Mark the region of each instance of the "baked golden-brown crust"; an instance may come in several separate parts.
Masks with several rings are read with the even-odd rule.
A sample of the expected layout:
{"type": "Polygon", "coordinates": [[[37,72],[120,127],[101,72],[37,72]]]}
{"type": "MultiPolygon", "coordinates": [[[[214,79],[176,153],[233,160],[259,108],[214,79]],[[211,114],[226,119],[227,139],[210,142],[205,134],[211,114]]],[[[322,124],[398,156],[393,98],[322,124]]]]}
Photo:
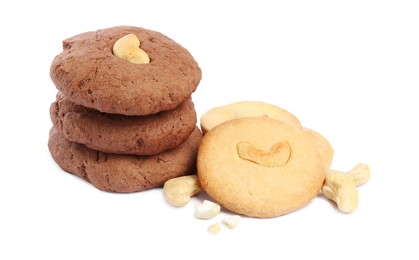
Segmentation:
{"type": "Polygon", "coordinates": [[[297,126],[301,126],[300,121],[292,114],[284,109],[274,105],[262,102],[250,101],[241,101],[214,108],[206,112],[200,119],[201,128],[204,134],[212,128],[224,122],[235,119],[239,118],[248,117],[268,117],[276,119],[297,126]]]}
{"type": "Polygon", "coordinates": [[[304,128],[304,130],[311,138],[315,144],[324,164],[325,168],[325,169],[329,169],[332,163],[333,155],[334,155],[334,151],[331,145],[326,138],[319,133],[315,131],[310,129],[304,128]]]}
{"type": "Polygon", "coordinates": [[[301,128],[273,119],[265,117],[258,118],[244,118],[232,120],[221,124],[208,131],[204,137],[199,148],[197,161],[198,177],[203,188],[210,196],[224,207],[237,213],[253,217],[265,218],[278,216],[292,212],[306,205],[318,194],[323,184],[325,173],[324,164],[312,139],[301,128]],[[281,144],[278,152],[282,154],[276,158],[280,166],[265,166],[245,158],[259,155],[265,159],[273,150],[274,144],[281,144]],[[242,148],[241,143],[246,143],[245,148],[249,146],[253,148],[243,155],[239,155],[238,148],[242,148]]]}
{"type": "Polygon", "coordinates": [[[319,133],[303,127],[298,119],[291,113],[284,109],[274,105],[266,103],[253,101],[242,101],[218,107],[216,107],[206,112],[200,119],[201,128],[204,134],[215,126],[227,121],[240,118],[253,117],[267,117],[275,119],[296,127],[301,127],[310,135],[317,146],[326,168],[330,168],[333,159],[334,151],[328,140],[319,133]]]}

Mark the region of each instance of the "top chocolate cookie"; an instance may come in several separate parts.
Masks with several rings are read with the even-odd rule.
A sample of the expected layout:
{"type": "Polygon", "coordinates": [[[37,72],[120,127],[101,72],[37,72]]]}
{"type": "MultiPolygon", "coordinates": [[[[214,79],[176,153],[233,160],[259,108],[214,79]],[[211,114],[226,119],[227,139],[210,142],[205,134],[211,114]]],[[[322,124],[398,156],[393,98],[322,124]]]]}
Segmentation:
{"type": "Polygon", "coordinates": [[[161,33],[141,28],[125,26],[120,26],[79,34],[63,41],[63,51],[53,60],[50,70],[50,75],[56,87],[66,95],[68,99],[75,103],[98,110],[102,112],[129,115],[147,115],[173,109],[188,99],[195,90],[201,79],[202,73],[197,63],[189,52],[183,47],[161,33]],[[150,62],[146,64],[135,64],[114,55],[112,50],[116,41],[128,34],[134,34],[141,42],[140,48],[149,56],[150,62]]]}

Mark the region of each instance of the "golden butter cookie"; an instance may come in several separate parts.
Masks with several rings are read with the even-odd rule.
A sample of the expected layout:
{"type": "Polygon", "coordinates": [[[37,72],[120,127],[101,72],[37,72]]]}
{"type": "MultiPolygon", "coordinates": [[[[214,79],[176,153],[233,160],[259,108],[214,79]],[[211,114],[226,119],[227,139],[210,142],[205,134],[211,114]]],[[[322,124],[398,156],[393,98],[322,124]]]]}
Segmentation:
{"type": "Polygon", "coordinates": [[[218,107],[213,108],[201,116],[200,120],[201,128],[204,134],[212,128],[224,122],[235,119],[239,118],[248,117],[269,117],[275,119],[280,120],[295,126],[301,126],[300,122],[294,115],[287,111],[279,107],[274,105],[261,102],[251,101],[242,101],[218,107]]]}
{"type": "MultiPolygon", "coordinates": [[[[286,110],[274,105],[261,102],[251,101],[242,101],[214,108],[210,110],[200,117],[200,122],[201,128],[204,134],[214,127],[224,122],[235,119],[247,117],[267,117],[282,121],[296,127],[302,127],[300,121],[292,114],[286,110]]],[[[326,168],[330,167],[334,153],[334,151],[332,147],[325,137],[314,131],[306,128],[303,128],[312,138],[317,146],[323,161],[326,168]]]]}
{"type": "Polygon", "coordinates": [[[296,210],[306,205],[320,192],[325,176],[325,169],[317,148],[310,136],[300,128],[277,120],[265,117],[257,118],[242,118],[229,121],[215,127],[205,135],[199,148],[197,161],[198,177],[203,188],[209,196],[226,208],[237,213],[253,217],[266,218],[279,216],[296,210]]]}
{"type": "Polygon", "coordinates": [[[326,138],[319,133],[315,131],[310,129],[304,128],[303,130],[309,135],[315,144],[318,150],[323,162],[326,169],[329,169],[332,163],[333,155],[334,155],[334,151],[332,147],[326,138]]]}

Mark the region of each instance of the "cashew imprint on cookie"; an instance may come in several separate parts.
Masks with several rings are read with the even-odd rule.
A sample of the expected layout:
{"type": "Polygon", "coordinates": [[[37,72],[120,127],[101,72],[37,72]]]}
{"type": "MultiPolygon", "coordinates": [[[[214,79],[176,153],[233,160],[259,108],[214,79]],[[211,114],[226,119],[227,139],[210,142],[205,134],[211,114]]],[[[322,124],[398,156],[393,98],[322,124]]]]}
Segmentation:
{"type": "Polygon", "coordinates": [[[275,143],[272,147],[270,151],[264,151],[257,148],[251,144],[246,142],[241,142],[237,143],[236,147],[238,155],[241,159],[250,161],[259,165],[267,167],[277,167],[285,165],[288,161],[290,157],[291,153],[291,149],[287,141],[280,141],[282,142],[275,143]]]}

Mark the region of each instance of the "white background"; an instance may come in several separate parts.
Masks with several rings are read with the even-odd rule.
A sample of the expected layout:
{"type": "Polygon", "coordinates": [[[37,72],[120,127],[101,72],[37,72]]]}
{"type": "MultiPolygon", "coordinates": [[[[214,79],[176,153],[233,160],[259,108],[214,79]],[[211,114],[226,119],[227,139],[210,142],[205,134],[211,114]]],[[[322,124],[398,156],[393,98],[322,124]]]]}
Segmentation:
{"type": "Polygon", "coordinates": [[[0,259],[243,259],[360,259],[389,257],[385,259],[418,259],[419,139],[418,115],[419,59],[419,6],[417,1],[261,1],[123,1],[28,1],[7,1],[0,6],[1,121],[0,136],[0,259]],[[54,163],[47,148],[48,131],[51,126],[48,109],[55,98],[56,90],[49,76],[49,64],[61,50],[61,40],[79,33],[117,25],[132,25],[160,31],[186,47],[195,57],[203,71],[203,78],[193,98],[198,116],[215,106],[243,100],[256,100],[281,106],[296,115],[305,126],[318,131],[328,138],[335,150],[333,168],[346,171],[359,162],[370,164],[372,171],[371,181],[359,188],[360,198],[359,208],[352,214],[341,214],[330,202],[319,196],[306,207],[289,215],[271,219],[243,218],[235,230],[223,228],[219,234],[210,236],[206,228],[231,213],[225,211],[214,220],[204,221],[193,218],[194,205],[206,198],[201,195],[184,208],[173,208],[164,201],[161,188],[134,194],[115,194],[102,192],[78,178],[64,172],[54,163]]]}

